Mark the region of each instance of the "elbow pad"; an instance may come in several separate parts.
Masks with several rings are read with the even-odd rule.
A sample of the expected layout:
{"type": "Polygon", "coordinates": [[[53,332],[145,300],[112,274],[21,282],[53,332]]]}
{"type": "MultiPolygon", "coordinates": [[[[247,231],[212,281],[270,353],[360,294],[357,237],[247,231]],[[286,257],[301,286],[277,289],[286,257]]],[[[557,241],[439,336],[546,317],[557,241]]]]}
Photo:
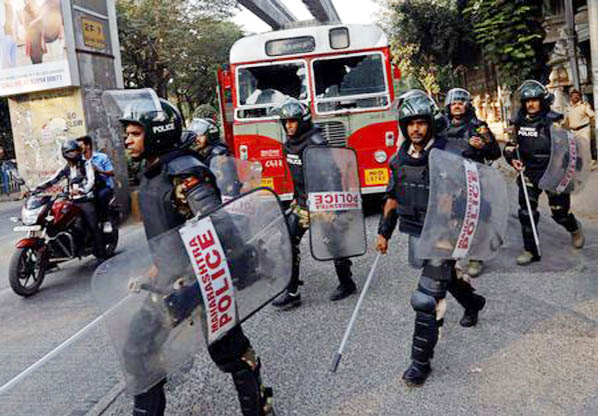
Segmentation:
{"type": "Polygon", "coordinates": [[[395,228],[398,220],[398,212],[394,209],[392,209],[385,218],[384,214],[381,216],[378,228],[378,234],[383,236],[386,240],[390,239],[395,228]]]}

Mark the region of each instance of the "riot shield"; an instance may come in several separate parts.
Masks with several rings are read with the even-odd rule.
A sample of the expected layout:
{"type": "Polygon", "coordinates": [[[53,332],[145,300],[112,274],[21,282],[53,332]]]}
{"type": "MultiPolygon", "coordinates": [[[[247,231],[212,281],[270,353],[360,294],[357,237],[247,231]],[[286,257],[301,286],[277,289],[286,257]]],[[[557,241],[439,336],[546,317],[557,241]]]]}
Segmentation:
{"type": "Polygon", "coordinates": [[[162,110],[158,96],[152,89],[146,88],[144,89],[112,90],[103,91],[102,96],[102,100],[105,112],[111,120],[118,120],[125,114],[133,112],[155,113],[158,118],[162,110]]]}
{"type": "Polygon", "coordinates": [[[309,147],[304,152],[304,171],[310,222],[310,244],[312,256],[316,259],[322,261],[363,255],[366,251],[366,245],[365,226],[356,154],[354,150],[349,148],[309,147]]]}
{"type": "Polygon", "coordinates": [[[507,186],[500,172],[493,168],[469,160],[445,151],[433,149],[429,157],[430,190],[426,216],[422,232],[415,250],[416,257],[422,259],[458,259],[467,258],[479,260],[488,260],[495,255],[505,239],[509,212],[507,186]]]}
{"type": "Polygon", "coordinates": [[[128,391],[133,394],[144,392],[189,360],[205,345],[217,341],[285,290],[290,280],[291,270],[291,245],[287,226],[278,197],[272,191],[260,189],[231,200],[216,210],[156,237],[136,250],[128,251],[105,262],[96,270],[92,282],[93,294],[102,309],[109,334],[120,360],[128,391]],[[231,215],[224,208],[233,205],[244,207],[245,216],[231,215]]]}
{"type": "Polygon", "coordinates": [[[230,156],[219,155],[213,158],[210,162],[210,169],[216,177],[217,185],[222,194],[223,201],[225,202],[243,193],[248,192],[261,186],[261,166],[259,162],[236,159],[230,156]]]}
{"type": "Polygon", "coordinates": [[[590,172],[590,153],[589,144],[575,136],[573,132],[557,127],[551,126],[551,153],[548,167],[539,182],[539,187],[544,190],[557,193],[577,193],[582,189],[590,172]]]}

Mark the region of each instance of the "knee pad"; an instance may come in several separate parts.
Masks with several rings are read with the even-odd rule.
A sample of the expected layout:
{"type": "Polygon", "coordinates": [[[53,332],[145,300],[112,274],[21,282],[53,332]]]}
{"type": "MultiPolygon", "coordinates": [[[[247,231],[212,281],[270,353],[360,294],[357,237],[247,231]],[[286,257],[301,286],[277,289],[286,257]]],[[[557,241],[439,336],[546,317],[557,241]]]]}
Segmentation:
{"type": "Polygon", "coordinates": [[[412,295],[411,300],[411,304],[414,310],[418,313],[422,313],[431,315],[435,314],[436,308],[437,303],[435,298],[428,294],[423,292],[418,289],[412,295]]]}

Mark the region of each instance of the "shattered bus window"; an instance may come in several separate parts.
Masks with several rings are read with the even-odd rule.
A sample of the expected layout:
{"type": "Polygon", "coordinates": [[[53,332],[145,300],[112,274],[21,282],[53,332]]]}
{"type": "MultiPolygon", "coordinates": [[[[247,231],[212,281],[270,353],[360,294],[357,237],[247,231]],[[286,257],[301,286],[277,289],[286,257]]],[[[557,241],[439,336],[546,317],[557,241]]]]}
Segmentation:
{"type": "Polygon", "coordinates": [[[385,78],[382,55],[377,53],[338,58],[314,60],[313,66],[314,70],[316,97],[316,108],[319,113],[351,109],[379,107],[386,107],[389,102],[388,89],[385,78]]]}
{"type": "Polygon", "coordinates": [[[237,114],[239,118],[256,118],[267,117],[271,108],[282,102],[288,97],[292,97],[302,100],[308,99],[308,88],[305,63],[300,62],[269,65],[244,66],[238,70],[238,96],[240,109],[237,114]]]}

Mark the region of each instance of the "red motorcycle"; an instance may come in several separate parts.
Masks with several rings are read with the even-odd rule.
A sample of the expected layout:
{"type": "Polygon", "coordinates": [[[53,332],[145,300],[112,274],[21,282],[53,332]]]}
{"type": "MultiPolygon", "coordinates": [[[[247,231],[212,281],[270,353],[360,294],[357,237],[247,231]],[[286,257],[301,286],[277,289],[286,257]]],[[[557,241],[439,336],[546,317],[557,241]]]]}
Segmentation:
{"type": "MultiPolygon", "coordinates": [[[[13,221],[23,223],[13,228],[15,232],[27,232],[27,237],[20,240],[16,245],[16,250],[11,259],[9,269],[9,279],[10,285],[14,292],[23,297],[31,296],[39,290],[47,271],[55,267],[60,263],[93,254],[93,237],[85,224],[81,208],[76,205],[73,198],[67,193],[63,192],[55,195],[43,194],[33,194],[27,198],[21,212],[21,219],[13,218],[13,221]]],[[[109,218],[112,225],[112,232],[102,234],[105,246],[105,252],[108,256],[112,256],[117,247],[119,235],[118,228],[119,212],[113,197],[110,203],[109,218]]]]}

